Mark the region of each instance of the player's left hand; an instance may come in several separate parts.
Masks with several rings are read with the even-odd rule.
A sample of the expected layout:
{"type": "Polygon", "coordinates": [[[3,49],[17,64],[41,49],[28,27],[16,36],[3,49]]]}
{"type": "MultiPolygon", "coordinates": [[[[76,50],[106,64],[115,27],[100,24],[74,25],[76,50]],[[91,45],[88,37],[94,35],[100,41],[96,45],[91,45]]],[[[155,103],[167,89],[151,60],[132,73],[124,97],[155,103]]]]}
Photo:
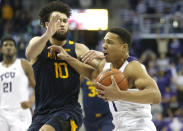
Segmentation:
{"type": "Polygon", "coordinates": [[[96,89],[97,93],[98,91],[98,96],[106,101],[112,101],[119,100],[120,96],[121,92],[120,94],[121,91],[118,86],[114,78],[114,76],[111,76],[112,84],[108,86],[105,86],[99,83],[100,82],[95,83],[102,89],[96,89]]]}
{"type": "Polygon", "coordinates": [[[23,101],[25,102],[21,102],[21,107],[24,109],[31,108],[32,106],[32,102],[28,101],[23,101]]]}
{"type": "Polygon", "coordinates": [[[51,55],[56,52],[58,53],[57,56],[58,58],[62,60],[66,60],[68,58],[69,54],[60,46],[56,45],[51,45],[53,46],[49,46],[48,48],[50,51],[50,53],[51,55]]]}

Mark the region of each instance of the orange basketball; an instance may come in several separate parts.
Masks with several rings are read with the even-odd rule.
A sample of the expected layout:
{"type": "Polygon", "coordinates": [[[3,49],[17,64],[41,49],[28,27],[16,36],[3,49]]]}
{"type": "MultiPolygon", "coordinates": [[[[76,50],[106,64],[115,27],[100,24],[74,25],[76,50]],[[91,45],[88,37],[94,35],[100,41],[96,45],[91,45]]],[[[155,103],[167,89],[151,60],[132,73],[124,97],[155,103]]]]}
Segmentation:
{"type": "MultiPolygon", "coordinates": [[[[113,70],[109,70],[101,72],[98,76],[96,80],[96,84],[98,82],[105,86],[108,86],[112,84],[111,77],[111,75],[113,75],[116,82],[118,86],[121,90],[127,90],[128,88],[128,81],[126,77],[124,76],[123,72],[119,71],[121,70],[115,69],[111,69],[113,70]]],[[[100,89],[100,87],[96,86],[96,88],[100,89]]]]}

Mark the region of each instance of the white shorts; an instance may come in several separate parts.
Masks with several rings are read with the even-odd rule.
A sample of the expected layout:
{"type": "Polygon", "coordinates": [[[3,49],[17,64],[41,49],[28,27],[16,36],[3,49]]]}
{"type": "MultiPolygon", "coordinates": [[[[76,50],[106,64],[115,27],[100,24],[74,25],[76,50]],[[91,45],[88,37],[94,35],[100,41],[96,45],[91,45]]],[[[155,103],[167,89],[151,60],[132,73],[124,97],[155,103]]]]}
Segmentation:
{"type": "Polygon", "coordinates": [[[113,123],[115,127],[113,131],[156,131],[156,128],[154,124],[150,119],[139,118],[133,117],[135,118],[131,117],[132,118],[127,117],[129,118],[123,117],[124,118],[120,117],[122,118],[118,119],[113,118],[113,123]]]}
{"type": "Polygon", "coordinates": [[[11,128],[11,130],[16,131],[26,131],[30,125],[32,120],[32,117],[30,109],[25,109],[27,110],[21,109],[10,110],[4,109],[0,109],[0,129],[2,125],[7,125],[10,131],[11,128]]]}

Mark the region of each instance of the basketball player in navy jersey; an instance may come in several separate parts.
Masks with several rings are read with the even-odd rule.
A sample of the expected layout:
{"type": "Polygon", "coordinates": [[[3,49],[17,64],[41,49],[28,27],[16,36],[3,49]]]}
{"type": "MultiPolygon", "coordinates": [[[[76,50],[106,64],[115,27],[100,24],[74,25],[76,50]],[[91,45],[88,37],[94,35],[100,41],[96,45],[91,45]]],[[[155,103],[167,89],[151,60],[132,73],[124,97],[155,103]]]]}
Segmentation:
{"type": "MultiPolygon", "coordinates": [[[[115,81],[114,77],[111,75],[112,84],[109,86],[104,86],[99,83],[96,85],[101,87],[101,90],[97,89],[98,94],[99,92],[98,96],[109,102],[110,110],[113,116],[113,123],[115,127],[114,131],[131,131],[135,130],[146,131],[155,131],[156,129],[152,121],[151,108],[150,104],[159,104],[161,100],[161,96],[160,92],[156,83],[150,76],[147,72],[144,65],[141,64],[138,60],[133,57],[129,56],[129,51],[131,43],[131,34],[124,28],[119,27],[117,28],[111,28],[107,33],[104,38],[103,51],[103,55],[95,51],[90,51],[82,56],[81,56],[84,63],[90,63],[93,59],[105,57],[103,61],[98,64],[98,69],[91,73],[92,77],[90,78],[95,79],[97,75],[101,72],[112,68],[116,68],[123,72],[128,79],[128,91],[121,91],[115,81]]],[[[58,55],[63,54],[61,50],[59,50],[58,55]]]]}
{"type": "Polygon", "coordinates": [[[34,75],[32,67],[28,61],[24,59],[18,59],[16,55],[17,51],[16,47],[16,43],[14,39],[10,38],[4,38],[1,43],[1,51],[3,56],[3,60],[0,64],[0,130],[3,131],[23,131],[27,130],[31,123],[31,112],[29,108],[31,107],[34,102],[34,96],[33,94],[30,98],[30,86],[34,87],[35,85],[34,75]]]}
{"type": "Polygon", "coordinates": [[[107,102],[106,102],[102,99],[98,97],[97,96],[98,93],[95,90],[96,88],[93,82],[89,80],[82,78],[81,79],[81,84],[83,96],[82,98],[83,102],[84,114],[85,112],[84,120],[84,124],[86,131],[112,131],[114,127],[113,123],[112,122],[112,115],[109,109],[109,106],[107,102]]]}
{"type": "Polygon", "coordinates": [[[74,41],[67,40],[68,28],[69,28],[68,19],[71,14],[70,6],[59,1],[53,1],[44,6],[40,11],[39,15],[41,24],[46,28],[45,33],[41,36],[37,36],[31,39],[28,46],[26,50],[26,55],[28,59],[32,62],[35,76],[36,84],[35,91],[36,101],[34,114],[31,126],[30,126],[28,131],[70,131],[70,130],[74,131],[78,130],[81,125],[82,121],[82,114],[80,105],[78,102],[78,97],[80,82],[80,74],[84,76],[89,77],[94,68],[91,66],[79,61],[81,55],[89,51],[85,45],[73,42],[74,41]],[[48,47],[52,45],[59,46],[63,53],[64,54],[62,58],[58,58],[57,53],[48,48],[48,47]]]}

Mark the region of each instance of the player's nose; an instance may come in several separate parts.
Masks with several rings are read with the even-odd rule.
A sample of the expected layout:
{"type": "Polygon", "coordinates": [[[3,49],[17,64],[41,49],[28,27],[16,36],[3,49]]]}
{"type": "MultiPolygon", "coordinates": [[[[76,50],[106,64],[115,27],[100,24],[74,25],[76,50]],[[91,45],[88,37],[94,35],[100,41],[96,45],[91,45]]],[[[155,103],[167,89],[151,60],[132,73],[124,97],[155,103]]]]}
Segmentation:
{"type": "Polygon", "coordinates": [[[103,43],[102,48],[105,49],[107,48],[107,44],[103,43]]]}

